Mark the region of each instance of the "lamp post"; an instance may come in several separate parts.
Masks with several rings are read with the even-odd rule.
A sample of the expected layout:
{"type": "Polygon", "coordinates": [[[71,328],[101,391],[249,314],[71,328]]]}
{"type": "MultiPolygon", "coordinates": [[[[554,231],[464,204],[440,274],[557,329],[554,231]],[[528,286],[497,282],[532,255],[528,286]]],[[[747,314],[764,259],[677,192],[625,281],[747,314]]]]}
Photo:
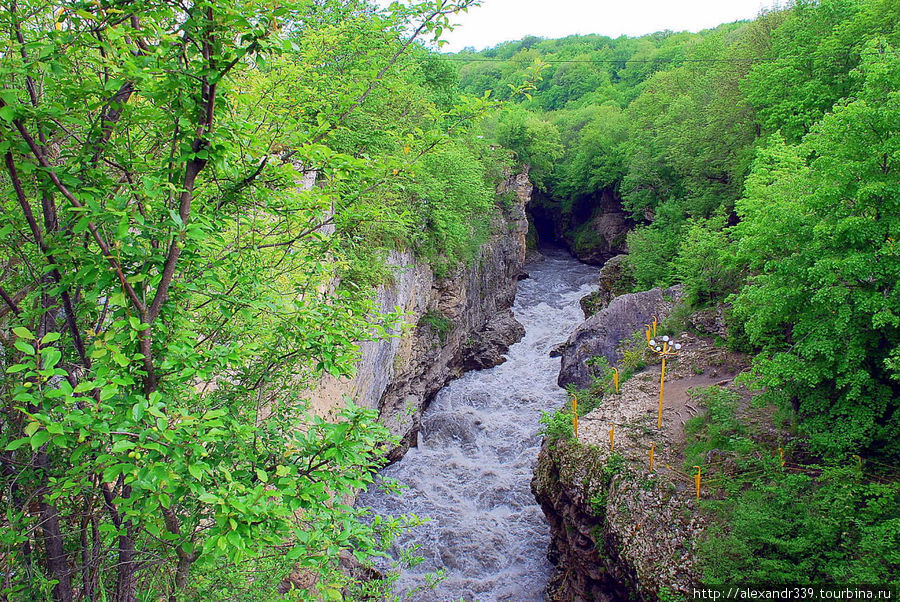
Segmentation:
{"type": "Polygon", "coordinates": [[[657,428],[661,428],[662,418],[664,385],[666,362],[667,358],[676,356],[681,350],[681,344],[675,342],[667,336],[663,336],[659,341],[652,339],[648,341],[648,347],[662,358],[658,419],[658,423],[657,428]]]}

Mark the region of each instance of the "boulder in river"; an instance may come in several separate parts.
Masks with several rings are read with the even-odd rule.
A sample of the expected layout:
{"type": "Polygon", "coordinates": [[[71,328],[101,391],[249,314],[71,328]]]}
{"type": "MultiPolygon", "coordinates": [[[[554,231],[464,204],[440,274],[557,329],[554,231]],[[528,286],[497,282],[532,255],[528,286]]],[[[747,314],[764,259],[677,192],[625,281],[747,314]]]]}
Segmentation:
{"type": "Polygon", "coordinates": [[[586,362],[594,357],[604,356],[612,366],[622,358],[618,347],[621,340],[629,337],[636,331],[643,330],[645,326],[653,321],[654,316],[661,320],[670,313],[682,296],[682,287],[674,286],[667,289],[657,288],[646,291],[618,296],[604,309],[583,322],[570,336],[562,350],[562,358],[558,384],[564,387],[572,383],[581,388],[587,388],[591,383],[591,371],[586,362]]]}

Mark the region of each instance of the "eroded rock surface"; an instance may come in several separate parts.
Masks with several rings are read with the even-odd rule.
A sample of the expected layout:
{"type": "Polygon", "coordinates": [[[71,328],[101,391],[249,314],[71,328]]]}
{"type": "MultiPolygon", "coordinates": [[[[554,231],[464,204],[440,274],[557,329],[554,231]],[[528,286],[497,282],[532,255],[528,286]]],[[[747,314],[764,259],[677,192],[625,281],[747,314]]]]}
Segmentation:
{"type": "Polygon", "coordinates": [[[622,254],[611,258],[604,264],[599,273],[598,289],[581,300],[580,304],[586,318],[590,317],[608,306],[615,297],[631,292],[633,285],[633,279],[627,268],[626,261],[628,255],[622,254]]]}
{"type": "MultiPolygon", "coordinates": [[[[551,526],[551,543],[547,557],[557,566],[548,586],[548,598],[553,602],[627,600],[651,602],[680,595],[689,598],[691,589],[701,581],[695,547],[707,524],[697,501],[694,482],[684,462],[685,421],[705,411],[691,390],[716,385],[747,393],[733,383],[733,377],[747,365],[743,358],[714,345],[713,341],[682,333],[677,340],[685,347],[677,360],[668,362],[662,428],[657,428],[660,364],[652,365],[623,383],[619,394],[608,394],[598,408],[580,418],[578,441],[560,439],[544,442],[531,486],[551,526]],[[654,467],[652,472],[648,463],[651,444],[654,449],[654,467]],[[614,429],[613,444],[609,433],[614,429]]],[[[703,489],[700,496],[709,496],[709,490],[703,489]]]]}
{"type": "Polygon", "coordinates": [[[379,287],[376,304],[383,313],[399,308],[405,315],[405,326],[392,337],[362,344],[358,372],[352,379],[336,379],[327,375],[310,397],[313,408],[323,416],[343,408],[343,396],[351,397],[359,405],[378,409],[380,419],[401,441],[401,445],[390,452],[389,459],[397,460],[415,443],[422,410],[445,384],[466,370],[493,366],[503,361],[502,354],[525,333],[509,311],[513,303],[517,284],[525,263],[527,222],[524,207],[531,197],[532,187],[527,172],[509,175],[498,189],[498,197],[513,191],[514,202],[505,204],[492,224],[492,234],[468,266],[462,265],[446,277],[438,278],[427,263],[417,260],[410,251],[394,252],[387,258],[393,272],[393,283],[379,287]]]}
{"type": "Polygon", "coordinates": [[[587,388],[591,383],[591,368],[586,362],[594,357],[601,356],[607,359],[610,365],[616,364],[621,358],[621,353],[618,347],[621,340],[629,337],[636,331],[640,331],[656,317],[660,320],[667,316],[683,294],[680,285],[665,289],[657,288],[642,292],[618,296],[605,308],[585,321],[572,333],[562,350],[562,359],[560,375],[558,381],[560,387],[573,384],[580,388],[587,388]]]}

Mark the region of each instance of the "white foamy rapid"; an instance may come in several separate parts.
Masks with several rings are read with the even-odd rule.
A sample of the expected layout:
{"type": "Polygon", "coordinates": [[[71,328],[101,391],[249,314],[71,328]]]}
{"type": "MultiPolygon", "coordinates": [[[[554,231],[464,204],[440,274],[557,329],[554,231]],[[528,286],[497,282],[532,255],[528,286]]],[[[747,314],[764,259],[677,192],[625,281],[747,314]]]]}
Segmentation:
{"type": "Polygon", "coordinates": [[[411,449],[403,459],[381,472],[409,487],[398,497],[374,488],[359,497],[358,505],[371,507],[376,514],[414,514],[432,521],[398,540],[396,547],[419,544],[417,553],[425,558],[420,565],[404,570],[395,590],[400,594],[423,585],[425,574],[444,568],[447,576],[434,590],[418,591],[411,598],[417,601],[540,601],[551,568],[545,557],[550,531],[529,487],[540,444],[538,435],[540,411],[554,409],[565,403],[565,392],[556,385],[560,359],[548,357],[552,348],[563,341],[584,318],[577,301],[593,290],[598,269],[575,261],[567,252],[546,250],[546,259],[526,266],[531,277],[520,282],[513,311],[526,330],[524,339],[510,348],[505,364],[486,370],[470,372],[442,389],[424,414],[418,448],[411,449]]]}

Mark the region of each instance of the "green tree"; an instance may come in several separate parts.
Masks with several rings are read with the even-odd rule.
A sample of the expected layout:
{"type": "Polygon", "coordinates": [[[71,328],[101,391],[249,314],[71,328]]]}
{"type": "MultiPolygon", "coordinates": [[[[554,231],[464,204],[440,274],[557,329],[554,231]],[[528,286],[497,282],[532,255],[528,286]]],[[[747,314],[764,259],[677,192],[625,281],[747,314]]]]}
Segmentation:
{"type": "Polygon", "coordinates": [[[503,146],[516,152],[519,161],[530,166],[532,181],[541,189],[546,189],[556,161],[562,156],[562,148],[559,141],[559,132],[553,124],[526,110],[518,107],[512,107],[501,115],[494,136],[503,146]]]}
{"type": "Polygon", "coordinates": [[[735,310],[752,342],[767,350],[757,359],[756,369],[771,396],[794,407],[816,450],[833,453],[870,448],[896,456],[900,421],[898,414],[900,339],[900,294],[896,286],[900,272],[900,253],[895,245],[900,194],[897,159],[900,143],[900,60],[891,45],[875,40],[866,47],[860,69],[853,74],[861,81],[859,97],[841,102],[796,147],[776,138],[760,155],[747,182],[747,193],[737,206],[743,222],[732,230],[740,256],[753,275],[735,300],[735,310]]]}
{"type": "MultiPolygon", "coordinates": [[[[306,413],[305,388],[323,372],[344,375],[353,370],[357,341],[378,335],[388,317],[374,316],[367,296],[346,280],[357,224],[368,217],[403,222],[403,206],[373,202],[373,190],[396,195],[395,174],[405,167],[400,159],[373,160],[364,150],[389,144],[380,139],[341,148],[339,137],[353,130],[352,119],[390,84],[405,85],[401,64],[419,37],[439,37],[452,15],[473,1],[427,0],[379,11],[364,1],[247,1],[229,3],[148,1],[75,3],[56,10],[41,2],[8,2],[0,13],[8,50],[0,58],[0,155],[4,157],[0,227],[3,365],[0,451],[4,512],[0,534],[5,566],[0,591],[13,599],[109,599],[217,597],[234,590],[250,600],[273,595],[273,587],[295,563],[315,577],[312,596],[337,596],[346,579],[335,569],[341,549],[369,558],[398,526],[391,520],[362,524],[359,512],[342,503],[350,493],[372,481],[387,435],[371,411],[348,405],[337,422],[327,422],[306,413]]],[[[436,143],[407,123],[406,131],[390,131],[425,150],[436,143]]]]}

